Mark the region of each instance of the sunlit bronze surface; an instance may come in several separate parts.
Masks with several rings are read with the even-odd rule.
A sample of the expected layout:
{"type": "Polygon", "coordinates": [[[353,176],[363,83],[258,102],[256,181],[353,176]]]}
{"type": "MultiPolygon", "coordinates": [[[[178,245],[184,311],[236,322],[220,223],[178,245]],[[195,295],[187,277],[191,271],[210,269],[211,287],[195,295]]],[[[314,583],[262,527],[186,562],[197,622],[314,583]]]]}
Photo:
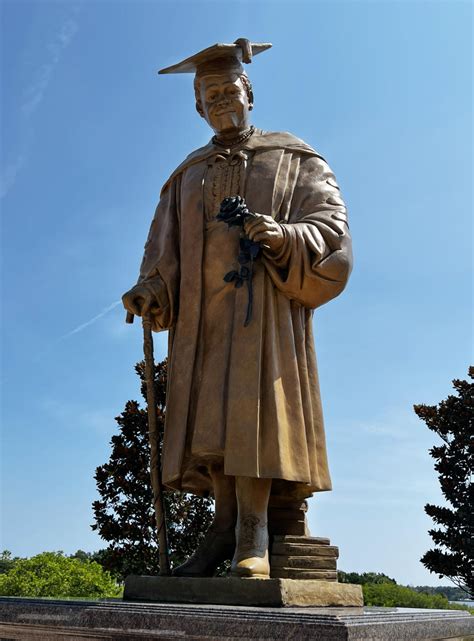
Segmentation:
{"type": "MultiPolygon", "coordinates": [[[[169,383],[163,461],[163,482],[170,487],[199,494],[212,493],[216,499],[216,516],[212,529],[214,545],[226,556],[235,527],[236,545],[232,567],[234,576],[269,576],[267,516],[269,494],[297,501],[318,491],[331,490],[312,328],[313,311],[343,291],[351,270],[351,246],[345,207],[335,177],[325,160],[306,143],[290,134],[251,129],[252,87],[240,63],[251,58],[253,44],[240,40],[238,45],[219,45],[164,71],[168,73],[197,71],[194,87],[197,110],[215,133],[211,142],[190,154],[165,183],[145,248],[138,284],[122,298],[127,311],[140,315],[151,310],[154,331],[169,330],[169,383]],[[246,326],[247,291],[222,279],[229,270],[238,269],[239,239],[242,234],[261,244],[264,251],[253,267],[253,309],[251,322],[246,326]],[[215,220],[222,199],[239,194],[255,216],[247,220],[243,230],[215,220]]],[[[211,575],[218,561],[197,550],[197,556],[175,572],[184,576],[211,575]]]]}

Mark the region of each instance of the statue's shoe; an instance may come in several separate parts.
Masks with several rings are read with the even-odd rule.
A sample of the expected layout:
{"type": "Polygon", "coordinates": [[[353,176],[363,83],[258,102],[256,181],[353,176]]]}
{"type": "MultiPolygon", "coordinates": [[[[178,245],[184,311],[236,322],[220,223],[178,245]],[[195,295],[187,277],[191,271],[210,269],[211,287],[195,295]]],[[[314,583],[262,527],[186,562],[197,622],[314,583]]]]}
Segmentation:
{"type": "Polygon", "coordinates": [[[245,516],[237,522],[236,533],[237,543],[235,553],[232,561],[230,574],[234,577],[251,578],[269,578],[270,573],[270,569],[268,553],[268,546],[269,540],[267,523],[262,524],[261,520],[255,515],[250,514],[245,516]]]}
{"type": "Polygon", "coordinates": [[[231,568],[231,577],[250,578],[269,578],[270,574],[270,567],[268,557],[268,550],[263,557],[255,557],[245,558],[239,561],[233,561],[231,568]]]}
{"type": "Polygon", "coordinates": [[[235,532],[234,528],[224,531],[217,531],[211,526],[207,532],[202,542],[190,558],[184,563],[173,570],[172,575],[178,577],[209,577],[213,576],[218,566],[224,561],[232,559],[235,549],[235,532]]]}

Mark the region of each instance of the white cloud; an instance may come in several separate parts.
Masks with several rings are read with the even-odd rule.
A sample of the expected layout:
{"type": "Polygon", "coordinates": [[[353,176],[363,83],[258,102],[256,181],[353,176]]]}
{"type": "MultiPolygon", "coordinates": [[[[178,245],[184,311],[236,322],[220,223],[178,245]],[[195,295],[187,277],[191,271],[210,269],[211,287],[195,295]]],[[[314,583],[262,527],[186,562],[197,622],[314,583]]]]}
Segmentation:
{"type": "Polygon", "coordinates": [[[353,475],[349,478],[342,477],[336,480],[333,490],[334,494],[343,497],[357,495],[363,496],[372,495],[377,497],[381,494],[385,496],[395,495],[401,498],[415,494],[425,494],[433,489],[433,487],[436,483],[436,479],[423,477],[418,479],[412,474],[408,485],[404,485],[398,478],[383,479],[370,477],[368,478],[363,478],[353,475]]]}
{"type": "Polygon", "coordinates": [[[41,404],[41,409],[47,416],[49,421],[74,430],[82,429],[87,431],[91,431],[108,434],[114,429],[116,424],[114,420],[117,412],[109,409],[89,409],[85,410],[81,407],[73,404],[55,399],[44,399],[41,404]]]}
{"type": "MultiPolygon", "coordinates": [[[[75,18],[80,8],[78,5],[72,8],[72,16],[64,20],[51,42],[47,46],[48,58],[39,66],[32,80],[23,93],[23,100],[20,109],[29,128],[31,128],[31,118],[42,102],[53,75],[55,69],[59,62],[64,51],[72,41],[78,29],[78,24],[75,18]]],[[[0,178],[0,198],[4,198],[14,185],[19,174],[25,165],[27,161],[30,135],[23,135],[24,140],[20,146],[22,150],[13,161],[7,165],[0,178]]]]}
{"type": "Polygon", "coordinates": [[[63,52],[71,42],[78,29],[78,23],[73,19],[69,17],[61,26],[53,41],[49,44],[47,48],[50,55],[49,59],[39,67],[33,80],[24,93],[25,98],[23,103],[21,109],[25,116],[30,117],[36,110],[43,99],[55,68],[59,62],[63,52]]]}
{"type": "Polygon", "coordinates": [[[412,440],[417,433],[420,421],[412,410],[404,407],[389,409],[378,416],[372,416],[364,420],[351,421],[351,420],[340,422],[337,432],[337,440],[353,439],[359,436],[370,436],[382,440],[395,442],[412,440]]]}
{"type": "Polygon", "coordinates": [[[8,192],[14,184],[16,180],[18,174],[24,166],[26,162],[26,156],[21,152],[13,162],[9,163],[0,178],[0,198],[3,198],[8,192]]]}
{"type": "Polygon", "coordinates": [[[112,319],[108,324],[108,330],[111,337],[119,339],[126,338],[130,337],[130,327],[125,321],[125,312],[117,317],[112,319]]]}
{"type": "Polygon", "coordinates": [[[58,342],[63,340],[71,336],[80,332],[90,326],[121,304],[121,300],[116,301],[105,308],[96,315],[90,319],[79,325],[62,336],[58,340],[58,342]]]}

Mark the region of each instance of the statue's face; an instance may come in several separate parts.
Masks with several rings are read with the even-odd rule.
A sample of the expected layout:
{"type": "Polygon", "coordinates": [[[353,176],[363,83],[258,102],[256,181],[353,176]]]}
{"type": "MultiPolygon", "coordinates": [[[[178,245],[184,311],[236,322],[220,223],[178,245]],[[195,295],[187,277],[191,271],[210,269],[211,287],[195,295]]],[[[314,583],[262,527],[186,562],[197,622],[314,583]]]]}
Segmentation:
{"type": "Polygon", "coordinates": [[[207,76],[200,80],[200,94],[203,116],[216,134],[241,130],[247,128],[249,124],[249,104],[247,92],[239,76],[226,74],[207,76]]]}

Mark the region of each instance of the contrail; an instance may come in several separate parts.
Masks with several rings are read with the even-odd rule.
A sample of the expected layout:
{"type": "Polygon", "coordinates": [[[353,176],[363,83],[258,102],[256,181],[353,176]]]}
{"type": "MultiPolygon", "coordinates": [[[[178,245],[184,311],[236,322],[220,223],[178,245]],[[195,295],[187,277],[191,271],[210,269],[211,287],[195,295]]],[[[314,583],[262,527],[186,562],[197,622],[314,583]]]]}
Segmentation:
{"type": "Polygon", "coordinates": [[[78,333],[84,329],[91,325],[104,316],[123,302],[120,300],[113,303],[105,308],[98,314],[89,320],[81,324],[72,330],[68,332],[59,338],[58,342],[63,340],[73,335],[78,333]]]}
{"type": "Polygon", "coordinates": [[[64,52],[74,38],[79,26],[76,18],[82,8],[81,4],[73,7],[68,18],[63,21],[53,38],[46,47],[48,54],[47,58],[37,69],[31,81],[23,92],[23,97],[20,111],[23,116],[23,127],[20,127],[21,134],[19,147],[20,149],[15,158],[11,159],[0,176],[0,199],[3,199],[14,185],[18,176],[26,165],[30,154],[31,140],[33,132],[33,117],[44,98],[51,82],[56,68],[60,62],[64,52]]]}
{"type": "MultiPolygon", "coordinates": [[[[75,18],[68,18],[63,22],[53,40],[47,47],[49,54],[49,59],[39,67],[33,80],[24,92],[24,100],[21,109],[25,116],[30,117],[37,109],[44,98],[45,94],[52,79],[55,69],[60,61],[63,52],[69,45],[73,39],[78,29],[78,24],[75,18]]],[[[79,7],[75,7],[73,11],[74,15],[78,13],[79,7]]]]}

